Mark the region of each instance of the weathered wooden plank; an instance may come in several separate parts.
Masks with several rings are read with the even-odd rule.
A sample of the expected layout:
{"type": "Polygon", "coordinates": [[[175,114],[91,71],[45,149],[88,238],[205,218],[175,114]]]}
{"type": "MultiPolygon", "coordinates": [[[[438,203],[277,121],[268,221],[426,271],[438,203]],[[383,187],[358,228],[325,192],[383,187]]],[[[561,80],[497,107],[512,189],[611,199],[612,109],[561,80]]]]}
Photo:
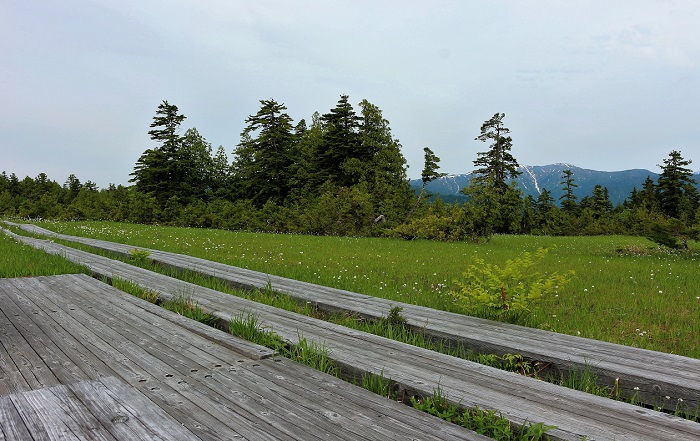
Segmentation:
{"type": "Polygon", "coordinates": [[[370,392],[360,388],[348,387],[347,383],[285,359],[279,358],[276,362],[254,363],[246,363],[235,367],[237,383],[247,378],[272,392],[275,398],[280,398],[289,403],[288,407],[297,410],[306,408],[319,413],[338,426],[339,430],[346,430],[353,434],[351,439],[412,439],[419,439],[425,436],[436,436],[440,439],[446,439],[455,436],[464,436],[464,432],[453,425],[445,425],[442,421],[421,413],[406,411],[402,404],[386,399],[381,399],[370,392]],[[399,432],[395,431],[397,426],[404,428],[399,432]],[[370,435],[368,427],[375,433],[370,435]],[[302,377],[306,381],[298,381],[302,377]],[[395,411],[386,412],[390,409],[395,411]]]}
{"type": "MultiPolygon", "coordinates": [[[[58,385],[60,382],[42,359],[31,346],[30,342],[22,334],[22,328],[17,329],[17,324],[23,316],[14,303],[0,291],[0,296],[3,313],[9,323],[2,328],[2,337],[1,344],[24,381],[14,381],[5,383],[4,387],[22,387],[24,383],[32,389],[58,385]]],[[[8,368],[12,368],[7,360],[8,368]]],[[[31,339],[31,334],[27,336],[31,339]]]]}
{"type": "MultiPolygon", "coordinates": [[[[65,328],[70,330],[80,337],[82,341],[92,348],[91,351],[97,354],[108,363],[124,377],[130,379],[137,385],[147,390],[150,395],[157,395],[159,399],[159,404],[179,416],[179,420],[197,429],[198,435],[205,439],[219,439],[221,423],[219,419],[213,419],[206,411],[197,412],[197,407],[183,397],[175,390],[164,384],[147,372],[147,368],[138,368],[121,352],[115,349],[106,342],[98,339],[81,324],[67,318],[57,305],[50,305],[48,310],[59,310],[54,315],[65,328]]],[[[247,421],[239,421],[244,428],[247,421]]],[[[235,421],[229,414],[225,416],[229,419],[235,421]]],[[[85,322],[94,321],[86,317],[85,322]]],[[[229,427],[225,432],[232,432],[229,427]]],[[[252,426],[251,430],[256,428],[252,426]]]]}
{"type": "MultiPolygon", "coordinates": [[[[125,380],[152,398],[167,412],[179,420],[190,430],[204,439],[220,439],[218,434],[240,432],[247,439],[286,439],[270,429],[270,434],[262,432],[256,423],[237,413],[231,408],[219,405],[193,386],[191,381],[176,374],[171,367],[163,363],[153,363],[154,357],[148,357],[135,343],[125,340],[118,330],[129,325],[122,323],[112,323],[117,329],[111,328],[104,323],[91,317],[77,304],[71,303],[69,308],[56,314],[56,318],[64,326],[93,346],[92,350],[102,358],[125,380]]],[[[50,308],[58,308],[58,304],[49,302],[60,299],[47,299],[46,305],[50,308]]]]}
{"type": "MultiPolygon", "coordinates": [[[[319,408],[325,409],[333,406],[328,406],[328,398],[319,394],[317,385],[315,383],[310,385],[306,384],[306,389],[299,388],[289,393],[272,393],[272,399],[266,397],[263,401],[268,407],[271,401],[281,400],[281,407],[297,409],[296,413],[290,414],[293,418],[292,421],[301,421],[308,422],[309,418],[317,419],[318,423],[321,427],[329,425],[325,412],[321,418],[318,411],[319,408]],[[299,414],[299,410],[308,407],[308,410],[299,414]],[[320,399],[321,400],[317,405],[316,401],[320,399]]],[[[119,321],[124,320],[129,316],[137,313],[137,311],[129,307],[128,303],[143,303],[127,295],[113,295],[115,296],[103,297],[107,301],[119,306],[116,310],[109,310],[107,314],[114,314],[115,320],[119,321]]],[[[356,421],[361,415],[366,406],[366,395],[360,403],[350,406],[347,400],[337,403],[344,412],[352,417],[348,420],[356,421]]],[[[263,390],[269,397],[269,391],[276,387],[274,383],[270,384],[261,382],[261,378],[256,378],[245,384],[245,388],[252,390],[263,390]]],[[[192,357],[198,360],[203,364],[221,362],[216,359],[209,360],[209,356],[216,353],[207,354],[203,351],[210,349],[202,347],[202,351],[192,352],[192,357]]],[[[235,389],[242,387],[240,384],[241,378],[240,374],[247,366],[251,366],[251,363],[240,363],[234,367],[230,367],[229,369],[235,368],[235,371],[239,373],[236,377],[235,386],[229,386],[235,389]]],[[[353,424],[343,429],[349,433],[352,439],[363,439],[363,433],[353,433],[351,429],[357,425],[353,424]]],[[[395,434],[395,432],[381,434],[383,439],[391,439],[395,434]]],[[[339,412],[330,412],[329,415],[334,415],[336,420],[344,417],[339,412]]],[[[167,337],[168,330],[162,329],[166,332],[165,336],[153,334],[150,337],[158,339],[163,337],[167,337]]],[[[290,375],[275,375],[272,379],[290,378],[290,375]]],[[[184,350],[180,347],[172,346],[171,350],[184,350]]],[[[308,372],[295,379],[307,377],[308,372]]],[[[259,368],[260,365],[253,364],[254,370],[259,368]]],[[[258,410],[265,413],[264,406],[258,410]]],[[[399,439],[404,439],[405,434],[399,436],[399,439]]],[[[364,432],[366,429],[363,425],[360,429],[364,432]]],[[[197,349],[195,348],[189,348],[188,351],[197,349]]],[[[161,329],[156,329],[156,331],[161,331],[161,329]]],[[[138,328],[138,324],[134,324],[138,328]]]]}
{"type": "MultiPolygon", "coordinates": [[[[172,322],[177,327],[196,334],[214,343],[218,346],[224,346],[248,358],[257,360],[275,355],[276,351],[270,349],[233,336],[229,334],[189,319],[178,314],[173,314],[151,303],[144,302],[129,295],[120,295],[115,291],[108,299],[114,302],[119,310],[126,308],[131,311],[137,311],[144,310],[156,317],[172,322]]],[[[76,283],[96,296],[104,298],[103,287],[97,286],[84,279],[77,279],[76,283]]],[[[157,321],[153,323],[161,323],[157,321]]]]}
{"type": "MultiPolygon", "coordinates": [[[[316,429],[311,431],[319,435],[319,439],[364,439],[364,432],[353,433],[348,428],[358,426],[353,424],[340,430],[336,430],[343,412],[348,412],[352,415],[364,407],[364,400],[348,407],[346,401],[338,402],[336,407],[343,410],[323,413],[318,409],[328,409],[327,399],[322,400],[323,407],[318,406],[303,410],[303,406],[313,402],[311,398],[318,399],[319,394],[318,389],[304,397],[290,399],[265,386],[270,382],[256,376],[248,383],[241,385],[239,380],[241,366],[251,366],[253,371],[261,364],[247,362],[242,364],[238,363],[228,368],[234,370],[219,370],[218,378],[210,380],[217,388],[221,388],[222,380],[233,383],[229,387],[229,395],[241,400],[239,404],[247,406],[253,405],[259,407],[257,411],[263,413],[277,412],[287,417],[286,430],[295,430],[299,433],[294,436],[309,439],[310,422],[315,420],[316,429]],[[240,390],[249,390],[256,391],[251,396],[250,392],[242,394],[240,390]],[[291,425],[302,425],[296,429],[290,429],[291,425]]],[[[191,366],[180,366],[181,370],[176,375],[189,376],[186,380],[190,385],[194,384],[192,378],[202,374],[206,380],[207,370],[200,370],[196,373],[191,373],[191,366]]],[[[129,317],[129,311],[124,311],[125,316],[115,317],[117,323],[124,322],[129,317]]],[[[73,304],[78,303],[73,293],[69,293],[65,299],[73,304]]],[[[315,390],[315,384],[311,384],[306,387],[310,391],[315,390]]],[[[106,314],[117,313],[108,308],[106,314]]],[[[79,308],[72,308],[72,313],[77,313],[79,308]]],[[[270,364],[277,365],[273,360],[265,361],[270,364]]],[[[135,340],[141,340],[143,336],[135,336],[135,340]]],[[[138,323],[129,323],[129,326],[135,325],[139,328],[138,323]]],[[[287,378],[290,374],[278,375],[287,378]]],[[[107,301],[113,302],[111,295],[107,301]]],[[[370,435],[368,439],[378,439],[370,435]]],[[[352,422],[357,423],[356,417],[352,422]]],[[[385,435],[379,438],[386,439],[385,435]]],[[[170,366],[171,369],[178,366],[170,366]]]]}
{"type": "MultiPolygon", "coordinates": [[[[47,396],[53,391],[51,387],[46,388],[14,394],[9,397],[15,407],[27,429],[31,435],[30,439],[51,441],[58,440],[79,440],[82,433],[75,426],[74,422],[60,406],[49,406],[45,409],[41,409],[41,404],[51,399],[47,396]]],[[[52,387],[63,387],[60,385],[52,387]]]]}
{"type": "MultiPolygon", "coordinates": [[[[9,342],[10,336],[10,326],[12,329],[12,334],[16,334],[16,329],[5,315],[0,309],[0,397],[18,391],[27,390],[31,389],[28,382],[24,379],[14,361],[5,348],[3,342],[9,342]]],[[[0,293],[0,299],[4,298],[0,293]]]]}
{"type": "Polygon", "coordinates": [[[13,394],[4,403],[10,413],[9,402],[14,408],[15,420],[13,430],[14,439],[39,439],[43,438],[53,440],[66,438],[100,440],[192,440],[200,439],[187,430],[177,421],[168,415],[141,394],[112,377],[104,377],[101,381],[81,382],[13,394]],[[22,431],[21,426],[28,427],[28,431],[22,431]]]}
{"type": "Polygon", "coordinates": [[[11,395],[10,397],[32,434],[41,433],[42,428],[48,439],[61,439],[65,437],[76,439],[86,438],[105,441],[111,441],[116,440],[95,418],[70,391],[65,385],[60,385],[52,387],[34,390],[11,395]]]}
{"type": "MultiPolygon", "coordinates": [[[[543,383],[518,385],[528,391],[515,399],[512,395],[510,381],[514,378],[532,382],[512,374],[512,378],[501,377],[504,373],[497,371],[497,377],[489,387],[502,387],[506,389],[499,395],[491,391],[485,386],[483,376],[466,381],[462,377],[449,385],[458,393],[464,393],[454,397],[455,401],[462,399],[470,392],[476,396],[472,401],[482,407],[497,407],[516,422],[535,421],[557,424],[566,428],[559,435],[564,439],[576,439],[580,433],[587,433],[591,436],[603,434],[603,438],[616,436],[620,439],[643,439],[644,434],[640,432],[640,427],[655,428],[661,421],[640,421],[637,414],[640,410],[623,406],[622,419],[616,422],[607,417],[615,403],[602,398],[592,403],[588,400],[595,398],[573,391],[573,399],[569,394],[553,400],[562,403],[560,409],[553,409],[550,403],[553,399],[551,393],[539,393],[542,406],[532,406],[533,394],[543,390],[543,383]],[[603,409],[600,413],[591,413],[589,408],[592,404],[603,409]],[[597,425],[611,428],[596,432],[591,429],[597,425]],[[580,412],[571,412],[577,406],[580,412]],[[623,425],[632,427],[619,427],[620,421],[623,425]],[[633,432],[618,432],[621,430],[630,430],[633,432]],[[584,403],[576,406],[579,401],[584,403]],[[627,419],[633,423],[627,424],[627,419]]],[[[414,349],[402,360],[397,360],[395,354],[383,361],[382,356],[386,351],[387,342],[381,342],[382,350],[361,357],[368,350],[365,341],[346,346],[339,343],[337,335],[332,334],[332,357],[343,361],[349,365],[360,366],[365,370],[377,373],[383,371],[387,375],[415,388],[419,387],[423,393],[431,393],[433,389],[439,386],[434,367],[440,365],[440,374],[445,375],[442,364],[433,358],[434,354],[430,353],[425,364],[417,363],[426,370],[421,376],[406,374],[405,371],[415,365],[417,360],[414,349]],[[399,370],[395,373],[387,366],[393,366],[399,370]]],[[[279,333],[293,339],[302,328],[306,337],[330,341],[331,334],[328,329],[334,326],[303,317],[289,316],[283,318],[288,313],[276,311],[274,317],[270,314],[264,315],[266,321],[279,333]],[[311,322],[321,331],[314,331],[313,327],[307,325],[311,322]],[[285,323],[295,323],[292,325],[281,331],[285,323]],[[277,321],[276,317],[281,317],[283,322],[277,321]]],[[[360,334],[355,331],[335,330],[336,333],[347,332],[356,336],[360,334]]],[[[368,336],[364,339],[371,339],[375,336],[368,336]]],[[[257,311],[264,309],[262,304],[257,311]]],[[[466,370],[463,365],[459,370],[466,370]]],[[[563,388],[553,387],[558,391],[563,388]]],[[[697,432],[690,437],[698,436],[697,432]]]]}
{"type": "Polygon", "coordinates": [[[13,288],[13,293],[5,297],[7,304],[3,307],[15,316],[15,324],[18,330],[34,349],[62,384],[96,378],[102,375],[111,375],[112,371],[103,361],[95,357],[88,351],[74,338],[67,333],[53,320],[52,316],[57,313],[57,309],[43,310],[38,306],[42,303],[50,288],[35,278],[10,279],[6,282],[13,288]]]}
{"type": "MultiPolygon", "coordinates": [[[[165,365],[177,376],[181,376],[192,388],[208,387],[204,394],[210,397],[221,393],[222,381],[213,374],[206,375],[208,362],[223,362],[223,360],[212,358],[202,350],[198,349],[197,341],[183,343],[185,336],[165,332],[157,336],[140,332],[144,325],[134,320],[123,327],[129,331],[117,330],[124,338],[142,347],[153,357],[146,360],[150,366],[165,365]],[[187,358],[176,356],[187,353],[187,358]]],[[[328,431],[329,421],[319,416],[315,410],[302,411],[300,408],[296,408],[297,415],[290,417],[287,412],[289,399],[275,394],[269,395],[266,388],[261,386],[259,377],[255,382],[248,383],[243,387],[236,385],[236,391],[244,390],[249,392],[230,395],[228,399],[236,398],[241,400],[239,404],[245,403],[247,409],[261,422],[280,427],[291,435],[300,436],[303,432],[306,438],[310,438],[309,431],[320,439],[363,439],[361,434],[350,434],[345,431],[328,431]],[[267,394],[262,399],[257,394],[267,394]],[[310,426],[316,429],[309,430],[310,426]]],[[[128,311],[119,312],[119,308],[102,308],[90,312],[100,312],[100,316],[95,315],[98,320],[106,324],[111,328],[115,328],[118,323],[122,322],[126,325],[129,317],[137,317],[128,311]]],[[[226,399],[226,393],[217,398],[222,401],[226,399]]],[[[160,332],[157,326],[154,331],[160,332]]]]}
{"type": "Polygon", "coordinates": [[[23,421],[9,395],[7,396],[0,396],[0,440],[17,441],[32,440],[32,436],[23,421]]]}
{"type": "MultiPolygon", "coordinates": [[[[700,406],[700,379],[695,373],[700,371],[700,360],[667,354],[491,321],[385,300],[297,281],[182,255],[150,249],[152,259],[171,266],[190,269],[219,278],[235,286],[245,288],[263,288],[269,281],[275,289],[289,294],[303,301],[310,301],[326,310],[350,310],[366,317],[379,317],[387,314],[391,306],[401,306],[409,324],[431,336],[441,338],[477,351],[497,354],[518,353],[530,359],[547,363],[563,373],[582,371],[587,368],[593,368],[601,381],[609,385],[615,384],[628,395],[638,394],[640,400],[650,403],[664,404],[672,411],[680,398],[691,408],[700,406]]],[[[76,241],[124,254],[135,247],[98,240],[61,235],[30,225],[22,225],[29,231],[76,241]]]]}
{"type": "Polygon", "coordinates": [[[74,383],[67,387],[105,429],[117,439],[164,440],[187,440],[200,439],[165,412],[143,394],[114,377],[104,377],[97,381],[74,383]]]}
{"type": "MultiPolygon", "coordinates": [[[[554,433],[561,439],[577,439],[584,433],[591,439],[658,439],[657,434],[678,439],[694,439],[700,436],[697,424],[654,412],[546,384],[538,381],[489,370],[485,367],[471,366],[468,362],[449,360],[450,363],[466,363],[454,368],[454,372],[444,369],[442,359],[427,350],[423,356],[420,349],[389,346],[395,343],[301,316],[254,304],[248,310],[259,313],[266,323],[273,323],[275,331],[288,333],[291,340],[297,338],[300,329],[307,337],[326,341],[333,357],[359,369],[379,373],[382,368],[386,375],[403,382],[409,387],[429,393],[440,384],[448,384],[457,391],[455,401],[464,396],[474,395],[473,402],[487,401],[486,408],[497,408],[514,421],[542,421],[560,426],[554,433]],[[474,376],[465,378],[458,376],[459,372],[474,376]],[[369,345],[376,345],[379,349],[370,350],[369,345]]],[[[211,299],[219,298],[211,304],[218,308],[224,303],[248,305],[244,300],[180,283],[197,294],[202,307],[211,299]]],[[[148,280],[178,284],[165,277],[149,275],[148,280]]],[[[115,263],[108,266],[114,270],[125,264],[115,263]]],[[[229,309],[229,317],[241,311],[229,309]]]]}

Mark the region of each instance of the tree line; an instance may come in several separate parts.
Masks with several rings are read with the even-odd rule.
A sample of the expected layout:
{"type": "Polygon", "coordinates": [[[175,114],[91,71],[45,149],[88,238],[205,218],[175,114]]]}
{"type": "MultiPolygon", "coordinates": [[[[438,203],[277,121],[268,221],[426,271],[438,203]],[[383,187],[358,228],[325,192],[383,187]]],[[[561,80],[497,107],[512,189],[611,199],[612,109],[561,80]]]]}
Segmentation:
{"type": "Polygon", "coordinates": [[[155,146],[144,151],[135,164],[129,187],[112,185],[102,190],[89,180],[84,183],[71,174],[62,186],[42,173],[35,178],[0,175],[0,215],[27,218],[105,220],[262,231],[336,235],[364,235],[447,240],[483,240],[494,234],[534,234],[567,235],[621,234],[644,235],[671,246],[679,246],[700,232],[700,198],[687,160],[675,149],[664,159],[657,183],[648,177],[639,189],[635,188],[623,204],[612,206],[605,188],[599,185],[579,201],[573,190],[577,185],[572,170],[564,170],[560,184],[564,194],[557,202],[546,188],[536,198],[523,195],[514,182],[519,164],[511,152],[513,142],[501,112],[484,122],[476,139],[486,144],[485,151],[477,153],[472,181],[462,191],[468,198],[462,203],[429,202],[425,184],[443,175],[438,172],[440,159],[429,147],[424,148],[425,162],[421,176],[422,188],[415,192],[408,184],[406,159],[379,107],[363,99],[355,110],[347,95],[342,95],[334,108],[325,114],[314,113],[309,124],[303,118],[295,124],[285,105],[272,99],[261,100],[259,110],[248,117],[230,161],[224,146],[215,149],[194,127],[181,131],[186,118],[175,105],[163,101],[158,107],[148,132],[155,146]]]}

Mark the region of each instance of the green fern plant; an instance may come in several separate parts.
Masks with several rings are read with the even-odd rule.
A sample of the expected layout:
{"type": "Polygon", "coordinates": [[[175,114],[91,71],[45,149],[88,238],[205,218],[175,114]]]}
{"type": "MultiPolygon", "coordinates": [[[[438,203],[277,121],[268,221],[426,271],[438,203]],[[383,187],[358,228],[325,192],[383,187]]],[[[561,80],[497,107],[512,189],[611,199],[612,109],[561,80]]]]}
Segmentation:
{"type": "Polygon", "coordinates": [[[151,254],[151,252],[147,250],[139,249],[135,248],[129,251],[129,252],[131,256],[131,259],[138,264],[142,265],[146,263],[148,258],[151,254]]]}
{"type": "Polygon", "coordinates": [[[458,289],[451,293],[467,314],[516,322],[520,321],[529,314],[533,306],[541,302],[549,295],[554,293],[569,281],[574,271],[565,274],[540,272],[536,269],[540,267],[549,249],[541,248],[534,253],[526,252],[511,260],[507,260],[503,265],[489,264],[476,256],[463,274],[463,279],[454,281],[458,289]]]}

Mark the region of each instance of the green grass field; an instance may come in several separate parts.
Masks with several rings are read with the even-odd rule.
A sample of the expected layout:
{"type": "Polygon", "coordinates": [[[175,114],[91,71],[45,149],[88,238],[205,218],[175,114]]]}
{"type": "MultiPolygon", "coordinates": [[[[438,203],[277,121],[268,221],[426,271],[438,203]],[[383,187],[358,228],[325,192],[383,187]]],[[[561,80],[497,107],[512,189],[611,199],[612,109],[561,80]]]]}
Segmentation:
{"type": "Polygon", "coordinates": [[[87,268],[73,263],[57,255],[50,255],[42,251],[26,245],[19,244],[7,235],[0,233],[0,278],[22,277],[80,273],[89,273],[87,268]]]}
{"type": "Polygon", "coordinates": [[[182,253],[278,275],[399,301],[459,312],[459,308],[450,292],[473,256],[478,256],[490,263],[498,264],[539,247],[552,249],[538,271],[563,273],[572,270],[576,272],[571,282],[533,311],[531,325],[548,330],[700,358],[700,286],[700,257],[649,251],[653,244],[644,238],[611,236],[587,237],[497,236],[485,244],[408,241],[394,239],[327,237],[270,234],[123,224],[103,222],[75,223],[52,223],[37,223],[53,231],[182,253]],[[619,253],[620,248],[644,253],[619,253]]]}

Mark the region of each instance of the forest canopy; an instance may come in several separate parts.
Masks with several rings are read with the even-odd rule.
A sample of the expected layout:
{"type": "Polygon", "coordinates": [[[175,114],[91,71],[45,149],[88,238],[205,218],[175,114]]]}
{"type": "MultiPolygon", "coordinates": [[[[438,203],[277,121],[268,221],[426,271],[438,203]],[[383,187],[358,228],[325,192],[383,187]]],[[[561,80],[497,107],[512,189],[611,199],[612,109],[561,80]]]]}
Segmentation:
{"type": "Polygon", "coordinates": [[[334,107],[325,113],[314,112],[309,121],[292,119],[285,105],[273,99],[259,100],[260,107],[246,118],[240,140],[229,156],[223,145],[215,149],[195,127],[182,129],[186,118],[177,106],[166,101],[161,102],[147,131],[154,144],[136,160],[129,187],[112,185],[101,190],[91,181],[82,182],[73,174],[61,186],[43,173],[34,178],[0,174],[0,216],[10,217],[79,220],[106,220],[216,228],[332,235],[364,235],[445,240],[485,240],[493,234],[538,234],[561,235],[626,234],[647,236],[667,246],[680,247],[700,233],[700,197],[690,164],[679,151],[672,150],[659,166],[663,170],[656,182],[649,177],[617,207],[610,202],[607,188],[599,185],[580,199],[574,193],[577,178],[571,170],[563,171],[559,188],[564,194],[556,201],[551,195],[551,189],[541,189],[538,196],[524,195],[515,184],[518,163],[511,151],[517,144],[506,125],[504,113],[497,113],[483,123],[475,139],[484,142],[484,151],[477,153],[472,180],[462,191],[467,200],[448,204],[426,192],[426,184],[443,176],[438,172],[440,159],[430,147],[424,147],[425,165],[421,174],[422,188],[413,189],[409,184],[403,149],[379,107],[364,99],[354,107],[347,95],[342,95],[334,107]]]}

